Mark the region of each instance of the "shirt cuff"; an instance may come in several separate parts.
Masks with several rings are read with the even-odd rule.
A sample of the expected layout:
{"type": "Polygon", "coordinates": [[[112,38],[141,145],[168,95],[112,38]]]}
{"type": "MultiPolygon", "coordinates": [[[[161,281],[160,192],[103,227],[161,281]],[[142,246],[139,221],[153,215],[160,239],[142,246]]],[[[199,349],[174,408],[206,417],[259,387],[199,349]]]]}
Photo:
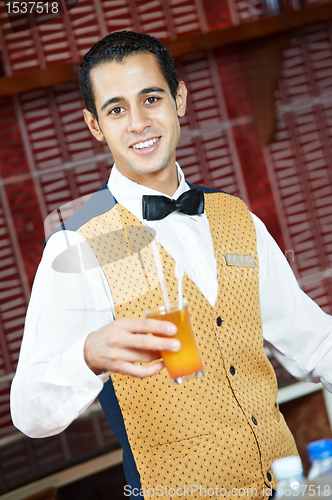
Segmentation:
{"type": "Polygon", "coordinates": [[[75,395],[81,394],[81,395],[85,394],[85,398],[89,399],[92,397],[96,397],[103,388],[103,384],[108,377],[104,372],[100,375],[96,375],[88,366],[84,358],[84,346],[88,334],[87,334],[66,350],[64,354],[63,365],[67,373],[65,373],[65,377],[71,387],[72,386],[75,395]]]}

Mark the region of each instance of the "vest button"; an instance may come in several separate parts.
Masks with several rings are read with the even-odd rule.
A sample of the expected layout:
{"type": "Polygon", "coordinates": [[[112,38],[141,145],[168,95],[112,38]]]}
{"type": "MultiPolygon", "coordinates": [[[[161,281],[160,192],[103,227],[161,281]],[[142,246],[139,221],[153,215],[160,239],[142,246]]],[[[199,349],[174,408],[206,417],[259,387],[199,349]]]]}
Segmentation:
{"type": "Polygon", "coordinates": [[[234,367],[232,366],[230,366],[230,372],[233,376],[234,375],[236,371],[234,367]]]}
{"type": "Polygon", "coordinates": [[[218,326],[220,327],[222,324],[223,320],[219,315],[216,320],[218,326]]]}
{"type": "Polygon", "coordinates": [[[254,425],[258,425],[256,418],[254,416],[250,417],[252,418],[252,423],[253,421],[254,425]]]}
{"type": "Polygon", "coordinates": [[[267,472],[267,476],[266,474],[268,481],[271,481],[272,480],[272,476],[271,476],[270,472],[267,472]]]}

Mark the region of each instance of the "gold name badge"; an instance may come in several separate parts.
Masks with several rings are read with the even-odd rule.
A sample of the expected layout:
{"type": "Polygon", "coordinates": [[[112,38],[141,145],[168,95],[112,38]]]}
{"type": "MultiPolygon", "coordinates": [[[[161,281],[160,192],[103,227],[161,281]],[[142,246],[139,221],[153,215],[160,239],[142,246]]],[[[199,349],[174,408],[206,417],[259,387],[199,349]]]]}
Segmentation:
{"type": "Polygon", "coordinates": [[[254,258],[252,255],[247,255],[227,254],[225,252],[225,256],[226,260],[228,266],[233,266],[250,267],[255,268],[256,266],[254,258]]]}

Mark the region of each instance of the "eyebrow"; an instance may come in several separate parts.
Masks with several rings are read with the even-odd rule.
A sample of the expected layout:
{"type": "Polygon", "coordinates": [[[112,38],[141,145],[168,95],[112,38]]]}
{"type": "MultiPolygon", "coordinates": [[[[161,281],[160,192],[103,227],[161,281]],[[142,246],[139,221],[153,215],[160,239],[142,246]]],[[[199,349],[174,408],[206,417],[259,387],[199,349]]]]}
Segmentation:
{"type": "MultiPolygon", "coordinates": [[[[126,99],[122,96],[118,96],[109,99],[102,105],[101,110],[102,111],[106,108],[111,105],[125,100],[126,99]]],[[[165,90],[161,88],[157,87],[149,87],[141,90],[138,95],[141,96],[154,92],[165,93],[165,90]]]]}

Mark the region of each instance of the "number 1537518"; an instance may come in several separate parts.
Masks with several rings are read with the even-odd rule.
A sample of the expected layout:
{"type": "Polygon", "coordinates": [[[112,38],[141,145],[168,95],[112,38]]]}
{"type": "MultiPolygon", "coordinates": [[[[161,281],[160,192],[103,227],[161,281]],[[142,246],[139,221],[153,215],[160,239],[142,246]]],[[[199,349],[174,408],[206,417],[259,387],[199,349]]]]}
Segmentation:
{"type": "Polygon", "coordinates": [[[58,13],[59,7],[57,2],[41,2],[29,1],[27,2],[23,1],[21,2],[16,1],[12,2],[9,2],[4,5],[6,5],[8,14],[19,14],[31,13],[35,12],[39,14],[48,13],[58,13]]]}

